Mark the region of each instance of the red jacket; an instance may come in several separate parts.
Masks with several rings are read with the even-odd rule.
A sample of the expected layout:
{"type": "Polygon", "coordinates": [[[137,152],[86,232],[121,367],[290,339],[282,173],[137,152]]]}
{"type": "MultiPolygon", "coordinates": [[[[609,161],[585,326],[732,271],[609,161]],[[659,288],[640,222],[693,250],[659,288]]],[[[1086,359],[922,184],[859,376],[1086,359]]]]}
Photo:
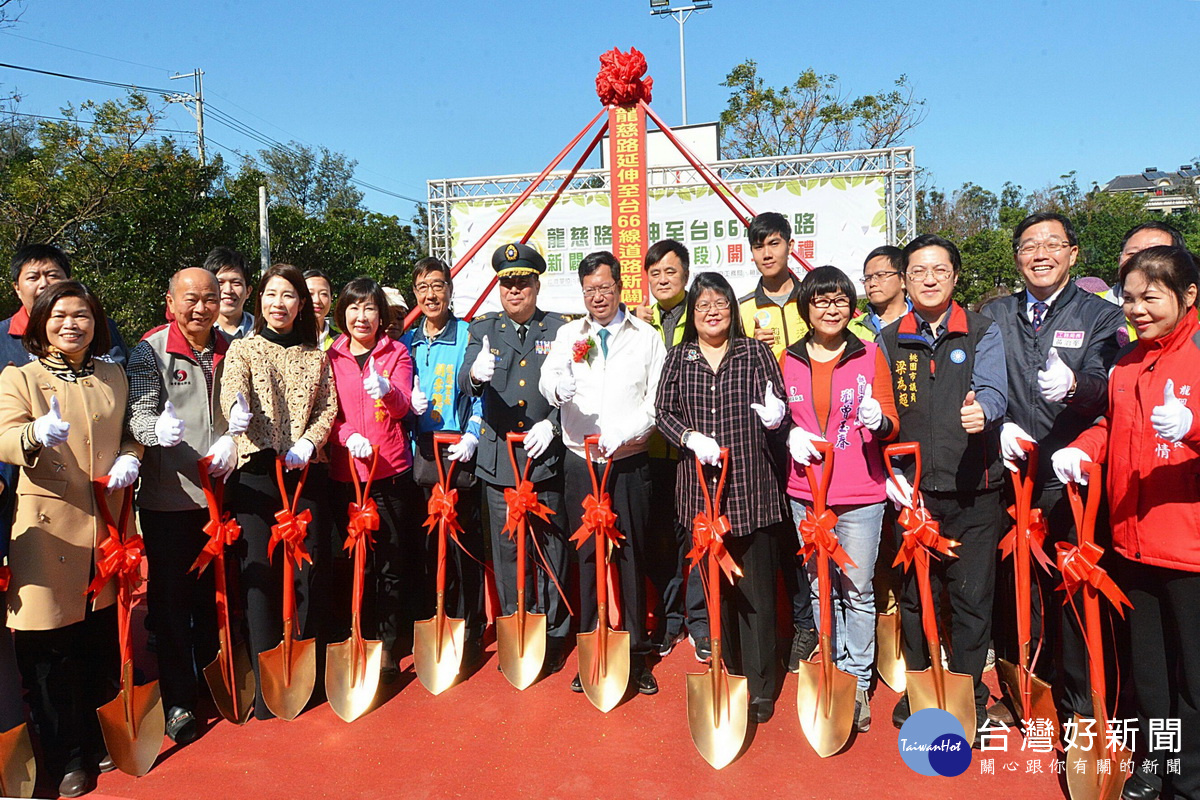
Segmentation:
{"type": "MultiPolygon", "coordinates": [[[[349,338],[343,334],[330,347],[328,354],[337,390],[338,410],[330,440],[332,478],[348,483],[351,478],[346,443],[351,435],[358,432],[379,448],[379,460],[375,478],[384,478],[404,472],[412,467],[412,454],[409,440],[402,423],[410,408],[413,374],[412,360],[405,346],[385,335],[381,336],[372,353],[377,373],[391,382],[391,391],[379,401],[372,400],[364,391],[362,383],[366,368],[361,368],[349,351],[349,338]]],[[[359,479],[366,480],[370,465],[356,460],[359,479]]]]}
{"type": "Polygon", "coordinates": [[[1109,378],[1108,411],[1098,424],[1083,433],[1070,445],[1086,452],[1093,461],[1107,463],[1107,484],[1114,548],[1129,560],[1180,570],[1200,572],[1200,326],[1194,314],[1188,314],[1169,335],[1147,342],[1140,341],[1114,365],[1109,378]],[[1154,407],[1162,405],[1166,380],[1173,379],[1176,393],[1194,413],[1191,428],[1179,443],[1173,444],[1158,437],[1149,420],[1154,407]]]}

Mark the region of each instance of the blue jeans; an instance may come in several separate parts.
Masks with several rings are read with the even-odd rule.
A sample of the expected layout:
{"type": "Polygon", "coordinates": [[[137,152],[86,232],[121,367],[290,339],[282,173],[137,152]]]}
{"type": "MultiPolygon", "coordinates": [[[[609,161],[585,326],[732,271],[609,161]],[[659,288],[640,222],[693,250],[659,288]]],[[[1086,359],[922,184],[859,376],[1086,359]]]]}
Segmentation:
{"type": "MultiPolygon", "coordinates": [[[[873,579],[881,532],[884,502],[862,506],[835,506],[831,509],[838,517],[835,532],[841,545],[855,566],[843,572],[830,560],[832,618],[831,623],[831,646],[838,668],[856,677],[858,688],[869,689],[875,657],[876,614],[874,604],[873,579]]],[[[820,630],[820,614],[817,558],[813,557],[806,564],[814,614],[820,630]]],[[[806,516],[804,503],[792,498],[791,505],[796,524],[806,516]]]]}

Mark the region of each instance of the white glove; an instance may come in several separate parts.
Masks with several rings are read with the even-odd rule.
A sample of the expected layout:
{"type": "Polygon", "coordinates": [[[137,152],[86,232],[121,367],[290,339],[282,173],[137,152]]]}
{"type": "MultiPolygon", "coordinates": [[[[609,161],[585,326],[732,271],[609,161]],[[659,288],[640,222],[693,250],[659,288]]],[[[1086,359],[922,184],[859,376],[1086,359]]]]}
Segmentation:
{"type": "Polygon", "coordinates": [[[225,478],[231,473],[236,464],[237,449],[232,436],[226,435],[218,438],[206,453],[206,457],[212,457],[208,469],[209,474],[214,477],[225,478]]]}
{"type": "Polygon", "coordinates": [[[300,438],[288,451],[285,456],[285,468],[289,470],[299,469],[307,465],[315,452],[315,445],[310,441],[304,438],[300,438]]]}
{"type": "Polygon", "coordinates": [[[1002,426],[1000,432],[1000,443],[1002,456],[1007,469],[1014,472],[1018,470],[1016,462],[1026,460],[1027,452],[1021,447],[1020,442],[1036,442],[1033,438],[1017,424],[1006,421],[1002,426]]]}
{"type": "Polygon", "coordinates": [[[108,492],[124,489],[133,484],[139,475],[140,461],[134,456],[126,454],[117,457],[108,473],[108,483],[107,488],[108,492]]]}
{"type": "Polygon", "coordinates": [[[489,338],[485,335],[481,342],[481,349],[474,360],[470,370],[470,376],[475,382],[481,384],[491,381],[495,368],[495,358],[490,349],[489,338]]]}
{"type": "Polygon", "coordinates": [[[388,379],[378,374],[375,369],[374,357],[371,357],[368,361],[368,370],[366,374],[363,378],[363,391],[373,400],[379,400],[391,391],[391,385],[388,379]]]}
{"type": "Polygon", "coordinates": [[[794,427],[788,434],[788,448],[791,458],[802,466],[806,466],[823,460],[823,454],[811,443],[815,441],[826,441],[820,435],[811,433],[801,427],[794,427]]]}
{"type": "Polygon", "coordinates": [[[857,421],[863,426],[872,431],[877,431],[882,427],[884,418],[881,405],[878,400],[873,398],[873,389],[871,384],[867,384],[857,410],[857,421]]]}
{"type": "Polygon", "coordinates": [[[556,394],[560,402],[568,402],[576,395],[576,382],[572,371],[569,368],[559,379],[556,389],[556,394]]]}
{"type": "Polygon", "coordinates": [[[615,452],[626,440],[625,435],[615,430],[604,431],[602,430],[600,434],[598,445],[600,452],[606,458],[611,457],[615,452]]]}
{"type": "Polygon", "coordinates": [[[346,445],[347,449],[352,456],[357,459],[366,459],[371,457],[373,450],[371,442],[364,436],[358,433],[353,433],[348,439],[346,445]]]}
{"type": "Polygon", "coordinates": [[[1170,442],[1178,442],[1186,435],[1192,426],[1193,418],[1192,412],[1183,402],[1175,396],[1173,379],[1168,379],[1164,391],[1164,404],[1156,407],[1152,411],[1150,419],[1155,432],[1163,439],[1170,442]]]}
{"type": "Polygon", "coordinates": [[[548,420],[542,420],[532,426],[526,434],[524,441],[524,447],[529,458],[536,459],[545,453],[554,438],[553,424],[548,420]]]}
{"type": "Polygon", "coordinates": [[[165,447],[174,447],[182,441],[186,427],[185,422],[177,417],[171,402],[166,401],[163,413],[155,420],[154,431],[160,446],[165,447]]]}
{"type": "Polygon", "coordinates": [[[763,404],[752,403],[750,407],[757,413],[763,425],[769,430],[773,430],[779,427],[787,413],[787,407],[781,399],[774,394],[772,381],[767,381],[763,404]]]}
{"type": "Polygon", "coordinates": [[[62,419],[56,394],[50,397],[50,409],[48,413],[35,420],[33,424],[33,434],[35,439],[45,447],[55,447],[67,441],[71,424],[62,419]]]}
{"type": "Polygon", "coordinates": [[[716,466],[720,464],[721,456],[721,448],[715,439],[698,432],[692,432],[688,437],[687,446],[696,456],[701,463],[710,466],[716,466]]]}
{"type": "Polygon", "coordinates": [[[459,462],[465,462],[471,459],[475,453],[479,441],[478,437],[470,433],[464,433],[458,441],[447,448],[447,456],[449,460],[459,462]]]}
{"type": "Polygon", "coordinates": [[[414,414],[418,416],[424,415],[429,407],[429,399],[427,394],[422,391],[420,387],[419,376],[415,375],[413,387],[410,400],[410,406],[414,414]]]}
{"type": "Polygon", "coordinates": [[[897,510],[905,507],[912,508],[913,497],[913,491],[911,486],[907,480],[903,475],[897,474],[894,479],[889,477],[885,484],[885,492],[889,500],[892,501],[897,510]]]}
{"type": "Polygon", "coordinates": [[[1057,349],[1052,347],[1044,366],[1037,374],[1038,386],[1044,399],[1054,402],[1062,402],[1066,397],[1075,379],[1074,373],[1061,359],[1058,354],[1057,349]]]}
{"type": "Polygon", "coordinates": [[[1091,460],[1087,453],[1078,448],[1068,447],[1057,451],[1053,454],[1051,459],[1054,472],[1059,481],[1065,484],[1071,482],[1082,484],[1088,484],[1088,475],[1082,468],[1083,463],[1091,460]]]}
{"type": "Polygon", "coordinates": [[[227,433],[232,436],[236,436],[245,432],[249,425],[252,417],[247,400],[242,392],[238,392],[234,404],[231,408],[228,417],[228,426],[227,433]]]}

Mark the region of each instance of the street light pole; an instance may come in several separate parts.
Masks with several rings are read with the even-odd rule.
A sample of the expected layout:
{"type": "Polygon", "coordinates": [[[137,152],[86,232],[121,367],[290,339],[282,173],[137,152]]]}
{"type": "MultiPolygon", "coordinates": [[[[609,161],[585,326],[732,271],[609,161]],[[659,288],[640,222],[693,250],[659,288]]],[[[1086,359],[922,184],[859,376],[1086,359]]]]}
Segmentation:
{"type": "Polygon", "coordinates": [[[670,0],[650,0],[651,14],[658,16],[669,15],[677,21],[679,29],[679,37],[682,113],[682,125],[688,125],[687,105],[685,47],[684,26],[688,18],[695,12],[711,9],[711,0],[698,0],[690,5],[674,7],[670,5],[670,0]]]}

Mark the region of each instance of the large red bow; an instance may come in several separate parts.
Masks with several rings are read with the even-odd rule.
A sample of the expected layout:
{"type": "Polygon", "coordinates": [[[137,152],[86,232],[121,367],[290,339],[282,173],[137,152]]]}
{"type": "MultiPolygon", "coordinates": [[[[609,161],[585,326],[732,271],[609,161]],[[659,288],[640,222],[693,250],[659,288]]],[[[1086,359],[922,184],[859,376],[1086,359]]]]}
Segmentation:
{"type": "Polygon", "coordinates": [[[838,537],[834,531],[838,518],[830,509],[826,508],[821,515],[816,515],[813,509],[807,508],[805,518],[799,523],[799,530],[804,543],[798,554],[803,556],[806,563],[816,553],[823,550],[843,571],[857,566],[850,558],[840,544],[838,537]]]}
{"type": "Polygon", "coordinates": [[[619,546],[619,540],[624,538],[616,527],[617,516],[611,507],[611,496],[605,491],[598,500],[594,494],[587,495],[583,502],[582,524],[571,538],[579,549],[598,533],[602,533],[607,539],[611,546],[619,546]]]}
{"type": "Polygon", "coordinates": [[[7,591],[11,581],[11,570],[9,566],[5,565],[0,567],[0,592],[7,591]]]}
{"type": "Polygon", "coordinates": [[[1092,586],[1109,600],[1120,615],[1124,617],[1123,605],[1132,607],[1131,603],[1103,568],[1097,564],[1105,550],[1092,542],[1087,542],[1079,546],[1072,545],[1066,542],[1058,542],[1057,547],[1057,557],[1058,567],[1063,577],[1063,582],[1059,588],[1065,590],[1064,604],[1070,601],[1073,594],[1085,583],[1092,586]]]}
{"type": "Polygon", "coordinates": [[[301,567],[303,561],[313,562],[304,545],[304,541],[307,531],[307,526],[312,522],[312,515],[310,510],[306,509],[298,514],[294,514],[286,508],[279,511],[274,515],[278,522],[272,526],[272,535],[268,545],[268,559],[272,557],[274,549],[281,542],[285,542],[286,552],[293,556],[297,567],[301,567]]]}
{"type": "Polygon", "coordinates": [[[380,528],[381,521],[376,501],[368,495],[362,503],[349,503],[349,518],[347,526],[347,537],[343,548],[348,551],[353,550],[358,540],[364,538],[369,547],[373,541],[372,533],[380,528]]]}
{"type": "Polygon", "coordinates": [[[615,48],[600,56],[601,68],[596,78],[597,95],[604,106],[614,105],[618,106],[635,104],[639,101],[651,102],[653,78],[641,79],[648,69],[644,55],[632,46],[627,54],[615,48]]]}
{"type": "MultiPolygon", "coordinates": [[[[1051,572],[1054,564],[1044,551],[1044,544],[1048,531],[1042,508],[1032,508],[1030,514],[1028,533],[1030,552],[1047,573],[1051,572]]],[[[1000,542],[999,547],[1003,559],[1011,556],[1015,547],[1017,532],[1015,524],[1000,542]]],[[[1016,519],[1016,506],[1010,506],[1007,512],[1016,519]]]]}
{"type": "Polygon", "coordinates": [[[435,533],[440,522],[445,522],[447,534],[457,541],[457,535],[462,529],[458,521],[458,516],[456,506],[458,495],[457,489],[445,489],[440,483],[433,487],[431,495],[427,505],[428,516],[424,524],[429,530],[430,535],[435,533]]]}
{"type": "Polygon", "coordinates": [[[233,544],[239,538],[241,531],[239,524],[230,514],[225,513],[218,522],[211,520],[204,526],[203,531],[210,537],[189,570],[201,573],[216,556],[220,555],[225,547],[233,544]]]}
{"type": "Polygon", "coordinates": [[[502,533],[507,533],[510,539],[514,539],[529,514],[533,514],[545,521],[549,522],[549,516],[556,513],[546,505],[540,502],[532,481],[522,479],[515,488],[505,488],[504,495],[507,506],[506,521],[502,529],[502,533]]]}
{"type": "Polygon", "coordinates": [[[940,533],[940,524],[934,521],[924,505],[916,508],[903,508],[898,517],[898,521],[905,530],[893,567],[898,566],[908,569],[920,548],[938,552],[951,557],[957,557],[952,548],[959,546],[959,542],[942,537],[940,533]]]}
{"type": "Polygon", "coordinates": [[[726,515],[721,515],[714,519],[706,513],[701,512],[695,515],[693,522],[693,547],[686,557],[692,561],[694,566],[699,566],[706,555],[711,555],[717,562],[719,566],[731,583],[735,577],[741,577],[743,573],[723,544],[723,538],[731,533],[731,523],[726,515]]]}
{"type": "Polygon", "coordinates": [[[115,536],[110,536],[99,546],[100,556],[96,566],[96,576],[87,588],[85,594],[97,595],[105,586],[112,577],[117,576],[119,581],[127,584],[131,590],[140,585],[140,567],[145,554],[143,538],[136,534],[127,537],[123,543],[115,536]]]}

